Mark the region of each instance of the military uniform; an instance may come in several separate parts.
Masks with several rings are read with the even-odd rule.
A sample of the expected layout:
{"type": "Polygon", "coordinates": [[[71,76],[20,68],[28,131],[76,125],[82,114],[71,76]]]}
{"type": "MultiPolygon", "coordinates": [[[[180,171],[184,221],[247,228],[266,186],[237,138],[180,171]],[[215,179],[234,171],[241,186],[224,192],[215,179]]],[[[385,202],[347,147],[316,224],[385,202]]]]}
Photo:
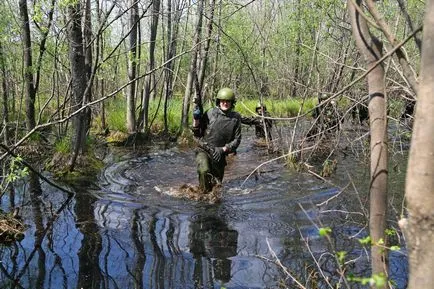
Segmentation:
{"type": "MultiPolygon", "coordinates": [[[[261,117],[242,117],[241,120],[242,124],[245,124],[250,126],[253,125],[255,126],[255,132],[256,138],[261,139],[265,139],[265,135],[264,122],[265,124],[267,133],[268,141],[272,141],[271,129],[272,131],[272,120],[268,118],[261,119],[263,118],[261,117]]],[[[266,110],[263,114],[264,117],[270,117],[270,114],[266,110]]]]}
{"type": "Polygon", "coordinates": [[[226,164],[226,155],[229,153],[235,153],[241,141],[241,116],[236,112],[231,109],[227,111],[222,110],[217,106],[210,109],[203,114],[199,121],[200,125],[192,128],[195,137],[200,139],[207,147],[199,146],[196,152],[196,156],[197,170],[199,178],[199,184],[201,189],[206,192],[211,191],[214,185],[223,181],[224,171],[226,164]],[[222,149],[226,146],[226,152],[222,149]]]}

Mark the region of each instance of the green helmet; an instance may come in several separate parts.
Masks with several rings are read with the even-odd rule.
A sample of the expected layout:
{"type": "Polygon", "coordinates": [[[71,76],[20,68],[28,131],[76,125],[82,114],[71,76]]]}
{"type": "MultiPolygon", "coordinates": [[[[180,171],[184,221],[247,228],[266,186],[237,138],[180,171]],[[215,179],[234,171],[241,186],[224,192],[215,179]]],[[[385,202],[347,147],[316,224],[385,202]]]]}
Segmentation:
{"type": "Polygon", "coordinates": [[[232,89],[228,88],[221,88],[218,93],[216,98],[219,100],[227,100],[233,102],[235,102],[235,94],[232,89]]]}
{"type": "Polygon", "coordinates": [[[265,111],[267,110],[266,105],[260,102],[258,102],[255,109],[256,109],[256,111],[260,109],[263,109],[265,111]]]}

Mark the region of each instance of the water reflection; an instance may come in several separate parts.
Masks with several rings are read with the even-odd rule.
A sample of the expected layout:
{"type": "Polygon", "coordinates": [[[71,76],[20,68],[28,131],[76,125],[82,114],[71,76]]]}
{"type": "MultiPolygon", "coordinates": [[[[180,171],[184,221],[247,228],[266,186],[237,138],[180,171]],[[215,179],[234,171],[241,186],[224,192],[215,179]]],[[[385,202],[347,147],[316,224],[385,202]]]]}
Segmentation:
{"type": "Polygon", "coordinates": [[[140,219],[139,211],[135,210],[133,214],[132,222],[131,235],[135,249],[138,254],[137,255],[136,261],[134,265],[133,272],[133,276],[134,288],[143,288],[143,274],[144,266],[146,262],[146,257],[144,249],[144,245],[141,238],[140,233],[143,229],[141,226],[140,219]]]}
{"type": "MultiPolygon", "coordinates": [[[[70,194],[63,198],[58,209],[54,209],[56,198],[46,198],[39,177],[35,172],[31,171],[26,183],[13,189],[14,193],[11,197],[16,201],[11,208],[21,208],[20,215],[28,227],[23,241],[14,243],[10,246],[0,246],[0,254],[2,257],[0,264],[1,273],[0,278],[0,288],[47,288],[51,283],[53,275],[54,267],[59,265],[59,259],[55,254],[54,265],[51,259],[53,256],[53,224],[71,201],[73,195],[70,194]]],[[[60,196],[63,192],[57,192],[60,196]]]]}
{"type": "Polygon", "coordinates": [[[46,260],[46,255],[44,250],[41,246],[45,235],[43,208],[43,203],[41,199],[42,193],[41,185],[38,177],[36,173],[30,171],[29,182],[29,191],[31,195],[32,203],[32,209],[34,220],[35,230],[34,234],[35,240],[35,244],[39,244],[35,247],[37,254],[38,266],[38,272],[35,284],[35,288],[43,288],[46,272],[45,264],[46,260]]]}
{"type": "Polygon", "coordinates": [[[97,199],[91,194],[85,190],[80,188],[75,188],[75,193],[76,191],[74,209],[76,217],[76,224],[78,229],[82,236],[81,245],[78,254],[79,269],[78,274],[78,288],[87,288],[92,289],[101,287],[101,271],[99,267],[99,259],[102,248],[102,239],[100,235],[99,228],[95,219],[93,206],[97,199]]]}
{"type": "MultiPolygon", "coordinates": [[[[21,207],[22,216],[29,226],[24,239],[8,247],[0,246],[0,288],[122,288],[158,289],[213,288],[295,288],[288,276],[276,262],[276,257],[290,271],[300,278],[312,276],[317,270],[311,256],[317,257],[328,276],[335,276],[335,265],[323,256],[330,251],[313,223],[331,227],[336,237],[336,248],[348,251],[352,259],[358,258],[353,271],[365,275],[369,268],[369,256],[363,251],[354,236],[366,236],[359,233],[364,228],[356,217],[344,212],[360,212],[360,204],[350,190],[325,203],[341,191],[305,173],[290,173],[280,164],[265,167],[247,183],[247,187],[239,188],[246,177],[267,155],[243,142],[238,153],[228,166],[221,203],[212,205],[162,194],[152,188],[166,180],[170,186],[189,181],[189,176],[195,177],[194,154],[177,149],[158,151],[149,156],[149,151],[126,154],[120,153],[121,157],[116,163],[109,165],[96,182],[73,188],[74,197],[31,175],[26,183],[13,188],[14,194],[5,197],[1,207],[21,207]]],[[[397,288],[405,288],[406,274],[405,260],[395,258],[395,267],[402,278],[397,288]]],[[[348,165],[355,178],[361,176],[355,163],[348,165]]],[[[351,288],[367,288],[357,284],[351,284],[351,288]]],[[[346,174],[342,174],[343,184],[346,174]]]]}
{"type": "Polygon", "coordinates": [[[215,216],[203,215],[199,215],[194,218],[189,227],[189,247],[195,261],[194,280],[196,288],[202,288],[207,284],[209,288],[213,288],[213,279],[219,280],[221,284],[228,283],[231,279],[231,262],[230,257],[237,256],[238,231],[228,228],[227,224],[221,219],[215,216]]]}

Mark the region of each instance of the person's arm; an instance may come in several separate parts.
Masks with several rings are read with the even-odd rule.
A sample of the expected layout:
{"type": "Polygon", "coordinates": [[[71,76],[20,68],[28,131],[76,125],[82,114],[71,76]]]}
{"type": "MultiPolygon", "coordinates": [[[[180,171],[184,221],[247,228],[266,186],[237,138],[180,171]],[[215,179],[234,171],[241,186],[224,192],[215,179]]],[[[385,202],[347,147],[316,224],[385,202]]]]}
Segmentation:
{"type": "Polygon", "coordinates": [[[234,137],[232,141],[227,144],[223,147],[223,151],[227,154],[236,152],[237,149],[240,144],[241,140],[241,121],[242,120],[238,119],[237,124],[234,130],[234,137]]]}
{"type": "Polygon", "coordinates": [[[203,137],[205,133],[205,131],[209,122],[208,115],[208,111],[204,112],[200,119],[193,119],[193,122],[192,129],[194,137],[199,138],[203,137]]]}
{"type": "Polygon", "coordinates": [[[241,116],[241,124],[250,125],[250,126],[254,124],[253,122],[254,118],[255,117],[247,117],[241,116]]]}

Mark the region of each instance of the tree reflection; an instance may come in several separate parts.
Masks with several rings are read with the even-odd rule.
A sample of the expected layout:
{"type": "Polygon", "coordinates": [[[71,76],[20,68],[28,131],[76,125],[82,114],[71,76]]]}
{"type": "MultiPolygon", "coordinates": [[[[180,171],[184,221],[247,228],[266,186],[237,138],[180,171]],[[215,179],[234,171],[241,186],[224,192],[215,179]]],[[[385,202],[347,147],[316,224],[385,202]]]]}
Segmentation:
{"type": "Polygon", "coordinates": [[[76,220],[77,226],[83,237],[78,255],[79,261],[79,265],[78,288],[100,288],[102,278],[99,263],[99,256],[102,250],[102,239],[99,233],[99,229],[95,219],[93,205],[96,200],[90,193],[80,188],[76,188],[75,205],[76,220]]]}
{"type": "Polygon", "coordinates": [[[194,276],[195,288],[201,288],[207,285],[213,288],[213,278],[223,283],[228,283],[231,278],[231,260],[228,258],[237,255],[237,251],[238,231],[228,228],[226,223],[216,216],[200,216],[191,222],[189,239],[190,245],[190,250],[195,260],[194,276]]]}
{"type": "MultiPolygon", "coordinates": [[[[42,190],[39,178],[37,174],[31,171],[29,174],[29,190],[31,195],[32,203],[32,210],[34,219],[35,229],[35,244],[42,244],[45,234],[44,222],[43,217],[43,204],[41,198],[42,194],[42,190]]],[[[43,247],[39,245],[35,247],[37,249],[38,257],[38,273],[36,281],[36,288],[44,288],[44,282],[46,271],[45,265],[46,255],[43,247]]]]}
{"type": "Polygon", "coordinates": [[[137,252],[137,259],[133,270],[134,278],[134,288],[139,288],[137,289],[143,288],[143,273],[146,257],[144,249],[144,245],[141,238],[141,233],[143,229],[140,221],[139,211],[135,209],[133,216],[131,232],[133,243],[137,252]]]}

